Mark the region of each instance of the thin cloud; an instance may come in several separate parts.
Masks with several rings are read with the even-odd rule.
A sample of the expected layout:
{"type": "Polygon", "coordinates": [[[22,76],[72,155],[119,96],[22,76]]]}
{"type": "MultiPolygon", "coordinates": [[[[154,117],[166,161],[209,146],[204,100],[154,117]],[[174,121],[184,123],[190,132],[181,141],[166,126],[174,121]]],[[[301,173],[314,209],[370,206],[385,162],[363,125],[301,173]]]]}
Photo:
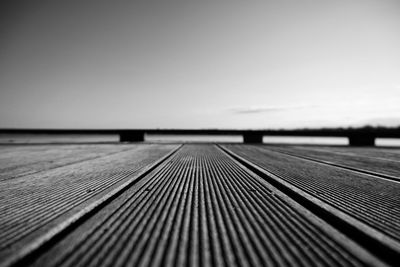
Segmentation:
{"type": "Polygon", "coordinates": [[[232,113],[237,114],[249,114],[260,113],[264,113],[293,110],[304,109],[305,109],[317,107],[314,105],[287,105],[285,106],[257,106],[241,107],[237,107],[231,108],[228,110],[232,113]]]}

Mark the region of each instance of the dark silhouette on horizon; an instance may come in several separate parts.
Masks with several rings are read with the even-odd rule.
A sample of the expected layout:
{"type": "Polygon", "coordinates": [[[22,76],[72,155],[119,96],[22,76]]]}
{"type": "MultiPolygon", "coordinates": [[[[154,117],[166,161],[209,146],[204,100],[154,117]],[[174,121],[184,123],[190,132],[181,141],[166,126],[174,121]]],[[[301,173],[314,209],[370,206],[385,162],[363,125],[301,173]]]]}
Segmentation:
{"type": "Polygon", "coordinates": [[[400,127],[380,127],[366,126],[355,128],[351,127],[345,128],[327,128],[311,129],[307,128],[290,130],[284,129],[276,130],[272,130],[232,129],[18,129],[14,128],[4,129],[0,129],[0,134],[47,134],[51,135],[68,134],[94,134],[107,135],[115,134],[120,136],[120,142],[141,142],[145,140],[145,134],[178,135],[243,135],[243,143],[262,143],[263,136],[298,136],[321,137],[348,137],[350,146],[374,146],[376,137],[389,138],[400,138],[400,127]]]}

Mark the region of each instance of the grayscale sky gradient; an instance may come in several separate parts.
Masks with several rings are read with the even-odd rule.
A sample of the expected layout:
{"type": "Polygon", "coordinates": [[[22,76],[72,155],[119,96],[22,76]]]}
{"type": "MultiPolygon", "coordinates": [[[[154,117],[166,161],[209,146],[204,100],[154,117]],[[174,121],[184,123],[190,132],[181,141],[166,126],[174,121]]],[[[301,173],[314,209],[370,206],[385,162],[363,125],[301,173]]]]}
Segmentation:
{"type": "Polygon", "coordinates": [[[99,128],[283,128],[362,125],[367,124],[400,125],[400,0],[273,1],[199,0],[87,1],[29,1],[0,1],[0,127],[99,128]]]}

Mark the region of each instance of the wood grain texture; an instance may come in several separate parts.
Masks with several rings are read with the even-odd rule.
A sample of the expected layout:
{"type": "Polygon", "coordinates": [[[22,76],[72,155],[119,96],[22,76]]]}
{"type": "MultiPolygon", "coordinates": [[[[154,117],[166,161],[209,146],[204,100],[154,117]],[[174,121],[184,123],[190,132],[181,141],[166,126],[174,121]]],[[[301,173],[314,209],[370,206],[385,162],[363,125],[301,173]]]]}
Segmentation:
{"type": "Polygon", "coordinates": [[[390,166],[387,170],[394,176],[399,154],[394,150],[347,148],[334,147],[225,144],[141,144],[131,145],[112,144],[78,145],[16,145],[0,146],[0,167],[3,177],[0,181],[0,267],[21,266],[380,266],[397,265],[400,252],[400,183],[370,174],[350,170],[345,167],[359,168],[371,165],[371,170],[382,171],[385,162],[390,166]]]}
{"type": "Polygon", "coordinates": [[[11,254],[29,241],[41,235],[61,221],[82,209],[91,202],[105,194],[144,167],[155,161],[173,149],[177,145],[136,145],[125,151],[104,156],[33,174],[1,181],[0,188],[0,229],[0,256],[5,256],[11,254]]]}
{"type": "Polygon", "coordinates": [[[33,264],[37,266],[289,266],[361,266],[380,263],[356,244],[342,235],[258,177],[242,167],[216,147],[204,145],[191,146],[186,145],[163,164],[68,236],[43,254],[33,264]]]}
{"type": "Polygon", "coordinates": [[[323,148],[294,146],[294,147],[289,146],[287,147],[282,146],[280,147],[270,147],[271,150],[285,152],[290,154],[335,164],[355,169],[363,170],[396,178],[400,181],[400,155],[395,153],[396,150],[392,149],[392,151],[382,151],[379,149],[372,149],[342,148],[341,149],[328,147],[323,148]]]}
{"type": "Polygon", "coordinates": [[[279,177],[285,181],[332,206],[377,229],[395,240],[400,241],[400,183],[393,182],[366,175],[303,159],[289,156],[271,150],[266,146],[231,145],[226,147],[231,150],[279,177]]]}
{"type": "Polygon", "coordinates": [[[26,175],[79,162],[81,161],[88,160],[123,151],[132,148],[128,145],[13,145],[15,146],[6,145],[0,146],[0,180],[11,179],[19,176],[26,175]]]}

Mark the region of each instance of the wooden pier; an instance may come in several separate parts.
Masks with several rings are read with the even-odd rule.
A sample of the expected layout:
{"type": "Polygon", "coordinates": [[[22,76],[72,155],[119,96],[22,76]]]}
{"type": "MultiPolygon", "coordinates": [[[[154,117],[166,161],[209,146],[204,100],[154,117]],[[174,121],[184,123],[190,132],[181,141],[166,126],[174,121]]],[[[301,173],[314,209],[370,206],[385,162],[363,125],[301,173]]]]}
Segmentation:
{"type": "MultiPolygon", "coordinates": [[[[141,142],[137,143],[90,144],[26,144],[0,145],[0,266],[266,266],[399,266],[400,258],[400,148],[243,144],[162,144],[141,142]]],[[[248,143],[258,143],[259,135],[244,135],[248,143]]]]}
{"type": "Polygon", "coordinates": [[[372,128],[367,127],[363,128],[333,129],[309,129],[287,130],[245,130],[213,129],[0,129],[0,134],[31,134],[36,135],[40,134],[53,135],[68,135],[72,134],[81,135],[118,135],[120,142],[144,142],[146,134],[167,135],[201,135],[205,136],[214,135],[234,135],[243,137],[243,143],[252,143],[259,144],[263,143],[263,137],[273,136],[288,137],[343,137],[349,139],[349,146],[375,146],[375,138],[400,138],[400,128],[372,128]]]}

